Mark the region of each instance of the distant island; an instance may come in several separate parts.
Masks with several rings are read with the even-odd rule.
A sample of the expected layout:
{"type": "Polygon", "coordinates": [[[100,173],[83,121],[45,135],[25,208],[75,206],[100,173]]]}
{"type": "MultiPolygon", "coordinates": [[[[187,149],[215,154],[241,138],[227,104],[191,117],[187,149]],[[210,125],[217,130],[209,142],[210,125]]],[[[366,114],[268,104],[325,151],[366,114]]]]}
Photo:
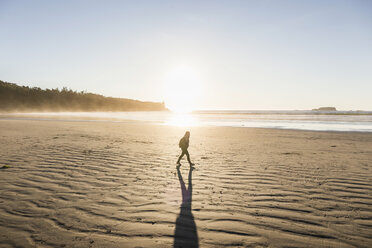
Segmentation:
{"type": "Polygon", "coordinates": [[[334,107],[319,107],[321,108],[313,109],[311,110],[313,111],[336,111],[338,110],[334,107]]]}
{"type": "Polygon", "coordinates": [[[164,103],[154,102],[147,102],[123,98],[106,97],[98,94],[74,91],[65,87],[60,90],[58,89],[43,89],[36,87],[19,86],[17,84],[5,82],[0,80],[0,112],[13,112],[46,111],[50,112],[65,111],[163,111],[167,110],[164,103]]]}

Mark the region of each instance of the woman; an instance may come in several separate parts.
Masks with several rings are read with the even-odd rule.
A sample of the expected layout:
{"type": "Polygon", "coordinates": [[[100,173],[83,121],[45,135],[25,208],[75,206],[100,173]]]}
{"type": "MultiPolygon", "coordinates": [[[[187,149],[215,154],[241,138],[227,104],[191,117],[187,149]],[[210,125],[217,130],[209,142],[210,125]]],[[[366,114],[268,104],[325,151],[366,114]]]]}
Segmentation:
{"type": "Polygon", "coordinates": [[[189,162],[190,166],[191,166],[195,165],[191,162],[188,150],[187,150],[189,146],[189,141],[190,133],[188,130],[183,137],[183,138],[180,139],[179,144],[180,149],[181,147],[182,152],[178,159],[177,164],[177,166],[181,166],[180,161],[185,154],[186,154],[188,162],[189,162]]]}

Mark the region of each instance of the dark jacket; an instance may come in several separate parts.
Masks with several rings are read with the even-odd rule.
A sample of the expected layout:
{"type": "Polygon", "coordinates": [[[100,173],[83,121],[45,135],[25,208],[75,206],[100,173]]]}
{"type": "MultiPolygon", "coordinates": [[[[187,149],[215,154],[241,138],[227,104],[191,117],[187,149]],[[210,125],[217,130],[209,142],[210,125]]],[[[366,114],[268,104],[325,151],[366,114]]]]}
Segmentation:
{"type": "Polygon", "coordinates": [[[189,139],[188,139],[185,137],[184,137],[180,139],[179,143],[179,147],[183,150],[184,150],[188,149],[189,145],[189,139]]]}

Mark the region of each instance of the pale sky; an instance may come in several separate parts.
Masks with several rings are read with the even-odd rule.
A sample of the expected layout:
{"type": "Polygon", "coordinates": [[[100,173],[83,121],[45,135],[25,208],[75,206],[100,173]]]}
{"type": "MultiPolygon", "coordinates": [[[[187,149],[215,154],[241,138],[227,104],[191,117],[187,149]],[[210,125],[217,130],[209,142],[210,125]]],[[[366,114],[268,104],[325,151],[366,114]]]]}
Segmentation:
{"type": "Polygon", "coordinates": [[[334,106],[342,110],[372,110],[372,1],[342,0],[298,1],[263,0],[259,1],[153,1],[96,1],[62,0],[28,1],[0,0],[0,80],[44,88],[66,87],[110,96],[152,101],[191,101],[193,109],[220,109],[261,110],[310,109],[323,106],[334,106]]]}

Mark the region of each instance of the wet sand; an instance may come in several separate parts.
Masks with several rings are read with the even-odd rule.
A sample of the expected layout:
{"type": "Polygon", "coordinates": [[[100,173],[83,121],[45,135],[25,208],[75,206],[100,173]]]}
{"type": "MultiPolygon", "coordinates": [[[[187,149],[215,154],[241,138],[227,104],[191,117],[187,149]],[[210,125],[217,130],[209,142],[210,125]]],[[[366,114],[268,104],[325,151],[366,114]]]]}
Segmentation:
{"type": "Polygon", "coordinates": [[[180,152],[178,141],[184,134],[185,128],[145,124],[137,122],[126,123],[13,120],[1,119],[0,124],[0,167],[5,167],[0,170],[0,247],[219,247],[223,246],[238,247],[372,247],[372,133],[318,132],[265,129],[214,127],[191,127],[190,153],[196,169],[191,171],[184,157],[182,166],[177,170],[175,163],[180,152]]]}

